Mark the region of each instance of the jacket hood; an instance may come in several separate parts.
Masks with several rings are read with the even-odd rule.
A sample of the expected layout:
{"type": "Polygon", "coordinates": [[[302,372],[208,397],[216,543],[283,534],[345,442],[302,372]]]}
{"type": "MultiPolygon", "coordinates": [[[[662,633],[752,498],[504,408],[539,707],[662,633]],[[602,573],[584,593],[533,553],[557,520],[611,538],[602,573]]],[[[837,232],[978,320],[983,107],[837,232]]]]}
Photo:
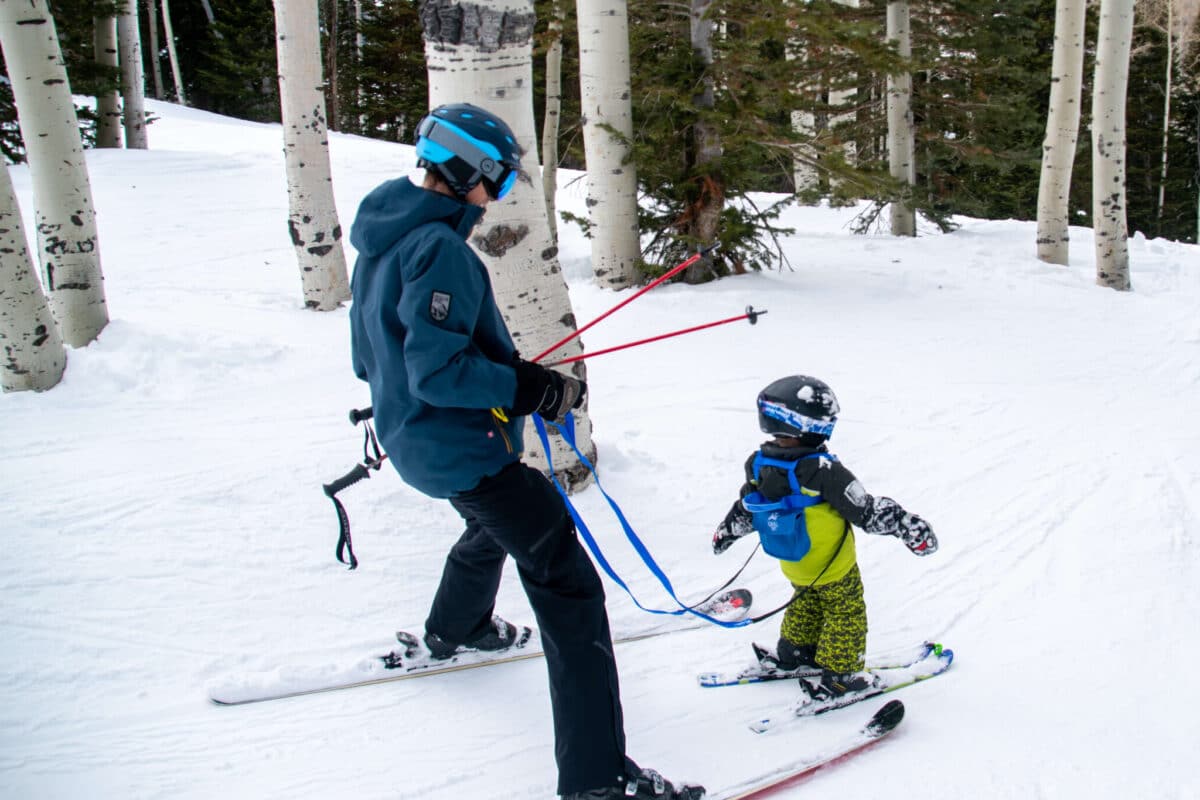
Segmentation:
{"type": "Polygon", "coordinates": [[[377,256],[386,252],[400,239],[419,226],[434,221],[444,221],[465,239],[484,214],[484,208],[414,185],[406,176],[385,182],[370,192],[362,201],[350,232],[350,242],[359,253],[368,256],[377,256]]]}

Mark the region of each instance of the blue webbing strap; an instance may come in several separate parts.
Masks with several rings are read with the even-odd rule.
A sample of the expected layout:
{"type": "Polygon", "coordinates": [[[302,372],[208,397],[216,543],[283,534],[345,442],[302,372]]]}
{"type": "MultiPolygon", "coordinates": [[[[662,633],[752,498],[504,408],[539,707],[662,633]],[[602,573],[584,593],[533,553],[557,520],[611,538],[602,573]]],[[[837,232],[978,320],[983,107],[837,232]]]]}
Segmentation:
{"type": "Polygon", "coordinates": [[[728,622],[714,618],[682,603],[675,594],[670,581],[657,564],[616,503],[604,490],[594,468],[576,445],[574,419],[572,413],[567,413],[563,425],[549,422],[570,445],[581,462],[592,473],[597,488],[606,500],[621,524],[627,538],[648,568],[658,579],[671,598],[681,607],[677,610],[650,609],[641,604],[626,584],[613,569],[603,554],[598,544],[555,475],[550,446],[543,419],[537,413],[531,416],[545,452],[552,481],[562,497],[579,532],[598,563],[608,576],[628,594],[638,608],[651,614],[678,615],[689,613],[721,627],[734,628],[752,624],[755,620],[751,618],[728,622]]]}

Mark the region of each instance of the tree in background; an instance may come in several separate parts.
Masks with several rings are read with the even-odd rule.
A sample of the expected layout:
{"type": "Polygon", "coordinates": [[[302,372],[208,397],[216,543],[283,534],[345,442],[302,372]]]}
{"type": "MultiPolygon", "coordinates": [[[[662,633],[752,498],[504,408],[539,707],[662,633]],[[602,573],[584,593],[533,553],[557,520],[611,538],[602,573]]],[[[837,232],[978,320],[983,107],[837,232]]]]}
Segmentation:
{"type": "Polygon", "coordinates": [[[186,26],[190,36],[199,36],[204,45],[202,49],[189,48],[181,52],[185,67],[197,77],[196,85],[188,87],[190,95],[197,106],[219,113],[259,122],[280,122],[280,104],[273,0],[240,0],[235,3],[222,3],[214,12],[213,23],[205,25],[195,15],[179,18],[180,27],[186,26]]]}
{"type": "MultiPolygon", "coordinates": [[[[96,9],[93,16],[93,35],[95,60],[108,74],[119,73],[119,57],[117,45],[117,8],[115,3],[106,3],[96,9]]],[[[117,86],[110,85],[96,95],[96,111],[97,117],[96,148],[120,148],[122,143],[119,81],[117,86]]]]}
{"type": "Polygon", "coordinates": [[[543,176],[543,188],[552,240],[557,244],[558,238],[556,201],[557,189],[557,171],[559,156],[558,140],[561,126],[562,91],[563,31],[565,16],[562,0],[550,0],[544,61],[544,109],[541,142],[541,157],[543,176]]]}
{"type": "MultiPolygon", "coordinates": [[[[343,63],[354,63],[354,78],[343,80],[341,130],[354,131],[373,138],[410,144],[415,141],[415,127],[429,108],[429,93],[420,18],[415,0],[394,0],[384,3],[369,3],[362,7],[361,25],[356,32],[362,35],[361,58],[343,59],[343,63]]],[[[359,48],[356,36],[353,47],[359,48]]]]}
{"type": "Polygon", "coordinates": [[[588,229],[594,278],[599,285],[611,288],[624,288],[635,281],[640,253],[638,217],[637,172],[630,149],[633,125],[630,91],[630,68],[628,18],[625,0],[579,0],[576,5],[579,36],[579,71],[583,134],[587,166],[587,185],[588,229]]]}
{"type": "Polygon", "coordinates": [[[136,0],[126,0],[118,18],[118,42],[120,54],[122,115],[126,147],[133,149],[146,149],[148,145],[144,104],[144,79],[142,53],[138,22],[136,0]]]}
{"type": "Polygon", "coordinates": [[[289,205],[288,228],[301,271],[305,308],[323,311],[333,309],[350,299],[348,274],[341,240],[342,233],[334,201],[323,95],[317,0],[276,0],[275,18],[278,44],[279,78],[289,205]]]}
{"type": "MultiPolygon", "coordinates": [[[[887,130],[890,174],[905,186],[910,197],[915,179],[914,130],[912,106],[912,74],[906,67],[904,71],[887,74],[887,130]]],[[[911,58],[910,8],[907,0],[891,0],[887,5],[887,39],[897,47],[897,54],[906,61],[911,58]]],[[[915,214],[909,201],[898,199],[891,204],[891,234],[898,236],[916,236],[915,214]]]]}
{"type": "Polygon", "coordinates": [[[66,365],[66,354],[61,337],[36,274],[35,267],[27,251],[27,242],[20,211],[13,189],[7,165],[0,164],[0,388],[5,392],[30,390],[41,391],[54,387],[60,381],[66,365]]]}
{"type": "Polygon", "coordinates": [[[1134,9],[1134,0],[1101,0],[1092,101],[1092,186],[1097,284],[1122,291],[1130,289],[1127,236],[1125,159],[1126,155],[1126,101],[1134,9]]]}
{"type": "Polygon", "coordinates": [[[0,0],[0,42],[8,69],[15,78],[12,84],[23,139],[26,145],[33,187],[36,233],[45,290],[66,345],[83,348],[97,337],[108,321],[93,200],[74,104],[53,18],[43,0],[0,0]]]}
{"type": "Polygon", "coordinates": [[[919,139],[917,172],[927,208],[946,215],[961,214],[985,218],[1035,218],[1053,44],[1054,0],[1007,0],[1002,5],[988,0],[936,0],[924,3],[913,17],[914,54],[923,71],[916,74],[914,110],[919,139]]]}
{"type": "Polygon", "coordinates": [[[1086,6],[1085,0],[1058,0],[1057,5],[1049,102],[1039,184],[1036,245],[1038,258],[1046,263],[1069,265],[1070,186],[1076,151],[1081,110],[1082,82],[1085,44],[1084,37],[1086,6]]]}

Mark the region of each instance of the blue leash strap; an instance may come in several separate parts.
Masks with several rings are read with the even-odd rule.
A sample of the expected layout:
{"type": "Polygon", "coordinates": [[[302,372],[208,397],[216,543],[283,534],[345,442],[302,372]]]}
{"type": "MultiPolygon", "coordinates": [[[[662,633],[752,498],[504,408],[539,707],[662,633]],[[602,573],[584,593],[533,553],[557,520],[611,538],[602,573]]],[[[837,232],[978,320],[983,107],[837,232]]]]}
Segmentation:
{"type": "Polygon", "coordinates": [[[658,565],[644,544],[634,531],[618,505],[603,488],[593,466],[576,445],[574,418],[568,411],[563,425],[553,422],[549,422],[566,440],[582,463],[593,476],[597,488],[610,506],[621,525],[628,540],[651,572],[659,581],[670,596],[679,605],[679,610],[664,610],[647,608],[640,603],[628,586],[613,569],[603,554],[598,544],[557,478],[554,470],[550,444],[543,419],[537,414],[530,415],[546,455],[551,479],[562,498],[579,532],[598,563],[608,576],[628,594],[638,608],[652,614],[674,615],[691,614],[721,627],[734,628],[750,624],[755,621],[749,618],[732,622],[722,621],[686,605],[677,597],[669,579],[658,565]]]}

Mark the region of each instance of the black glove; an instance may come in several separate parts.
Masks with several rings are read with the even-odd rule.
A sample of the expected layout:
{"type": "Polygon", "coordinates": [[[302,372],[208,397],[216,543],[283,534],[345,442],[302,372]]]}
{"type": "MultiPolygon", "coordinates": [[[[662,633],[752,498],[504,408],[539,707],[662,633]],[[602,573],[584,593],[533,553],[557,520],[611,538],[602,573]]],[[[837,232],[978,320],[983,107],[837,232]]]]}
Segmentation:
{"type": "Polygon", "coordinates": [[[577,379],[546,368],[534,363],[514,358],[513,366],[516,373],[517,385],[515,397],[509,411],[514,416],[524,416],[536,412],[545,419],[555,421],[563,419],[567,412],[582,405],[587,391],[586,383],[577,379]]]}
{"type": "Polygon", "coordinates": [[[713,534],[712,541],[712,547],[714,554],[720,554],[724,552],[738,539],[754,532],[753,518],[738,501],[730,510],[723,521],[717,527],[713,534]]]}

